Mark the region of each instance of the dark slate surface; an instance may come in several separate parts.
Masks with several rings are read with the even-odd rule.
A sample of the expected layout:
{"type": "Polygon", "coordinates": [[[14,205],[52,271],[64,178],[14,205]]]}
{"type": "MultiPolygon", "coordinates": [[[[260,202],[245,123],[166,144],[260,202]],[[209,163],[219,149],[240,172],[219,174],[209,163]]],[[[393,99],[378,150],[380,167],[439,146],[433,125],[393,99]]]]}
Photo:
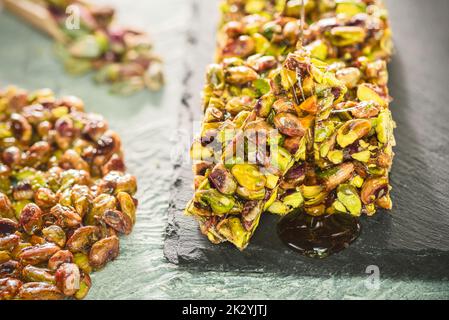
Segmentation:
{"type": "MultiPolygon", "coordinates": [[[[200,233],[196,221],[181,214],[192,193],[192,175],[189,163],[179,164],[173,186],[165,246],[165,256],[172,263],[210,270],[270,270],[289,273],[296,272],[307,275],[349,274],[360,274],[369,265],[377,265],[385,277],[409,277],[439,280],[449,278],[449,46],[449,20],[446,16],[449,11],[449,0],[391,0],[387,3],[392,21],[397,52],[390,66],[390,82],[391,94],[395,99],[391,106],[398,127],[395,133],[398,145],[395,150],[396,156],[392,177],[394,209],[391,213],[382,213],[371,219],[363,219],[363,235],[348,249],[325,260],[318,261],[299,256],[285,248],[276,236],[277,217],[265,215],[248,249],[242,253],[228,244],[215,246],[209,243],[200,233]]],[[[192,120],[200,119],[200,91],[202,86],[205,67],[213,58],[215,28],[218,17],[217,1],[191,0],[194,19],[188,34],[189,50],[186,54],[185,90],[179,117],[180,127],[191,132],[192,120]]]]}

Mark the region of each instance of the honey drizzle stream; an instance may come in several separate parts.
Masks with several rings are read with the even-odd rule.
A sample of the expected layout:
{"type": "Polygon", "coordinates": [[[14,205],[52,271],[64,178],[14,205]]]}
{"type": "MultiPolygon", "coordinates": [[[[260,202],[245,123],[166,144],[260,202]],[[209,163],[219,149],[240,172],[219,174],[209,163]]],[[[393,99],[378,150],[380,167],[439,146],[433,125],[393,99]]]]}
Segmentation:
{"type": "Polygon", "coordinates": [[[301,44],[301,46],[303,45],[304,35],[304,29],[306,17],[305,16],[305,0],[301,0],[300,20],[300,36],[299,40],[301,44]]]}
{"type": "MultiPolygon", "coordinates": [[[[305,183],[313,186],[316,182],[313,160],[314,162],[314,147],[315,125],[315,118],[311,125],[311,129],[307,131],[308,133],[307,141],[306,146],[307,151],[306,153],[305,174],[306,176],[305,183]]],[[[301,0],[300,19],[300,32],[299,43],[301,48],[303,48],[304,40],[304,33],[306,17],[305,0],[301,0]]],[[[298,82],[299,88],[300,88],[303,100],[304,101],[306,100],[304,94],[302,84],[302,80],[299,76],[298,82]]]]}
{"type": "MultiPolygon", "coordinates": [[[[289,214],[281,219],[278,224],[277,229],[278,236],[286,246],[302,255],[313,258],[325,258],[346,249],[349,245],[357,239],[360,234],[361,228],[359,220],[355,217],[345,214],[334,214],[314,217],[309,215],[302,209],[298,209],[289,214]]],[[[314,119],[310,130],[308,130],[306,159],[305,164],[306,172],[305,185],[313,185],[317,184],[314,163],[314,145],[315,127],[316,123],[314,119]]],[[[300,34],[298,48],[302,48],[304,43],[305,9],[305,0],[301,0],[300,21],[300,34]]],[[[298,83],[302,94],[303,102],[305,99],[302,86],[302,79],[298,76],[298,83]]],[[[298,104],[299,101],[294,84],[292,86],[293,96],[298,104]]]]}

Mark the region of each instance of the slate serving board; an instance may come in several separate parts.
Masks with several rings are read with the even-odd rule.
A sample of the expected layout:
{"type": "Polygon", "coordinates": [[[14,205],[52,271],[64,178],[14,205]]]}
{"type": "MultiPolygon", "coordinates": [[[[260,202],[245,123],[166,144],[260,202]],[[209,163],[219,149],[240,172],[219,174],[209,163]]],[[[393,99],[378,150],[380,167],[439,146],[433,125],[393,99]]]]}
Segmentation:
{"type": "MultiPolygon", "coordinates": [[[[449,64],[449,21],[446,16],[449,11],[449,0],[386,0],[394,33],[397,52],[389,67],[391,95],[395,98],[391,108],[398,127],[395,133],[398,145],[395,150],[396,156],[392,176],[394,210],[390,213],[382,212],[375,217],[363,219],[363,231],[361,237],[349,249],[324,260],[314,260],[300,256],[289,250],[281,243],[276,234],[276,224],[279,218],[268,214],[264,215],[259,227],[249,246],[243,253],[228,244],[212,245],[200,233],[197,223],[193,219],[182,215],[185,205],[192,195],[192,176],[190,163],[180,162],[175,166],[176,176],[173,183],[164,251],[166,257],[170,262],[188,267],[210,270],[275,271],[286,273],[298,272],[304,275],[362,275],[370,264],[378,266],[382,275],[394,278],[412,277],[420,279],[441,280],[449,278],[449,64]]],[[[218,22],[218,1],[189,0],[191,4],[192,24],[187,33],[188,49],[185,56],[184,85],[183,99],[179,108],[179,127],[192,133],[192,123],[201,119],[200,104],[200,94],[206,65],[212,61],[216,26],[218,22]]]]}

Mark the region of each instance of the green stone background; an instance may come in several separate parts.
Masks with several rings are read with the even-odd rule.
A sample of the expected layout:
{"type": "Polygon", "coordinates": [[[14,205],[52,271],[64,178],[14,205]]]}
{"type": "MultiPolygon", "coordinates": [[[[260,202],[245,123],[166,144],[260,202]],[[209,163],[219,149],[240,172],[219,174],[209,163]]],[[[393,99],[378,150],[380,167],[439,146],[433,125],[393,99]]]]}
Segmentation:
{"type": "Polygon", "coordinates": [[[121,239],[121,256],[103,270],[93,275],[93,286],[88,299],[297,299],[449,299],[449,285],[448,281],[436,282],[409,279],[395,280],[381,278],[380,289],[371,291],[364,285],[368,275],[362,273],[357,277],[309,277],[271,273],[200,272],[177,267],[166,262],[162,252],[170,185],[174,176],[170,159],[173,143],[172,134],[175,130],[182,96],[182,77],[186,32],[189,26],[190,10],[188,0],[147,0],[143,1],[101,0],[119,8],[119,18],[121,22],[147,28],[155,40],[157,52],[164,53],[168,83],[162,93],[154,94],[145,92],[129,98],[108,95],[108,88],[94,85],[90,76],[75,78],[65,74],[61,64],[53,55],[53,42],[4,11],[0,13],[0,88],[12,83],[30,90],[46,87],[52,88],[56,93],[76,95],[84,99],[89,111],[101,113],[108,119],[112,127],[122,135],[130,171],[138,176],[140,187],[138,196],[140,200],[139,219],[132,235],[121,239]]]}

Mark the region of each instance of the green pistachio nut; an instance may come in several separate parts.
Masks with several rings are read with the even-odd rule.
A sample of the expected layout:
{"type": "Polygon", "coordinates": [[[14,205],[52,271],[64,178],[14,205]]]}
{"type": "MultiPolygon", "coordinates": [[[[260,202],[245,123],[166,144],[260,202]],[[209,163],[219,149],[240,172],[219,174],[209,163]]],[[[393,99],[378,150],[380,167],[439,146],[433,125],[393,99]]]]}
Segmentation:
{"type": "Polygon", "coordinates": [[[311,199],[317,196],[323,191],[323,187],[321,186],[308,186],[305,185],[301,186],[301,192],[305,199],[311,199]]]}
{"type": "Polygon", "coordinates": [[[232,174],[240,185],[251,191],[256,191],[260,190],[264,188],[266,184],[266,178],[258,169],[255,165],[245,164],[235,164],[231,170],[232,174]]]}
{"type": "Polygon", "coordinates": [[[326,43],[321,40],[316,40],[305,47],[305,49],[309,51],[312,57],[323,61],[327,59],[329,50],[327,45],[326,44],[326,43]]]}
{"type": "Polygon", "coordinates": [[[191,148],[190,153],[192,160],[207,160],[212,158],[213,156],[213,151],[209,148],[202,146],[201,142],[197,141],[193,143],[191,148]]]}
{"type": "Polygon", "coordinates": [[[259,98],[255,107],[255,111],[256,111],[258,116],[264,118],[265,118],[269,115],[275,99],[274,95],[268,93],[259,98]]]}
{"type": "Polygon", "coordinates": [[[383,109],[380,113],[378,117],[376,128],[377,135],[378,139],[381,143],[385,144],[393,140],[393,133],[394,123],[392,119],[391,112],[387,109],[383,109]]]}
{"type": "Polygon", "coordinates": [[[335,211],[343,213],[347,213],[347,209],[346,208],[340,201],[336,200],[332,205],[332,207],[335,211]]]}
{"type": "Polygon", "coordinates": [[[274,150],[272,150],[270,160],[272,165],[276,167],[283,173],[287,172],[291,167],[294,163],[292,155],[285,149],[281,147],[278,147],[274,150]]]}
{"type": "Polygon", "coordinates": [[[259,76],[256,71],[248,67],[244,66],[238,66],[236,67],[232,67],[227,70],[226,79],[230,84],[241,85],[251,82],[252,82],[260,77],[259,76]]]}
{"type": "Polygon", "coordinates": [[[337,198],[345,207],[350,213],[352,215],[357,217],[361,215],[362,203],[355,187],[349,184],[343,184],[338,187],[337,192],[337,198]]]}
{"type": "Polygon", "coordinates": [[[266,174],[266,187],[270,189],[274,189],[277,185],[279,180],[279,177],[273,174],[266,174]]]}
{"type": "Polygon", "coordinates": [[[344,183],[352,178],[355,168],[354,164],[350,162],[346,162],[337,166],[326,171],[321,175],[324,180],[325,184],[327,190],[333,190],[339,185],[344,183]]]}
{"type": "Polygon", "coordinates": [[[219,215],[223,215],[230,212],[233,208],[235,204],[235,200],[231,197],[221,194],[218,190],[213,189],[198,191],[195,196],[203,203],[210,206],[214,214],[219,215]]]}
{"type": "Polygon", "coordinates": [[[324,141],[332,135],[335,131],[335,125],[333,121],[322,121],[316,124],[315,133],[315,141],[316,143],[320,143],[324,141]]]}
{"type": "Polygon", "coordinates": [[[351,120],[345,123],[343,126],[339,128],[337,135],[337,143],[341,146],[339,147],[345,148],[353,143],[369,134],[371,130],[372,126],[370,120],[358,119],[354,119],[356,120],[351,120]]]}
{"type": "Polygon", "coordinates": [[[272,203],[267,210],[269,212],[273,214],[280,215],[282,216],[288,214],[292,209],[281,201],[276,201],[272,203]]]}
{"type": "Polygon", "coordinates": [[[336,0],[337,4],[336,11],[337,14],[343,14],[349,17],[351,17],[357,14],[361,13],[365,13],[367,7],[365,3],[361,1],[357,0],[336,0]]]}
{"type": "Polygon", "coordinates": [[[343,47],[353,45],[360,43],[364,41],[366,37],[366,32],[364,28],[356,26],[339,26],[331,29],[331,40],[334,45],[343,47]]]}
{"type": "Polygon", "coordinates": [[[245,11],[250,14],[256,14],[261,12],[265,9],[266,1],[264,0],[247,0],[245,6],[245,11]]]}
{"type": "Polygon", "coordinates": [[[295,70],[290,70],[286,68],[282,68],[280,73],[281,79],[281,83],[282,87],[286,90],[290,90],[298,81],[297,74],[295,70]]]}
{"type": "Polygon", "coordinates": [[[264,95],[270,92],[271,89],[269,81],[265,79],[258,79],[253,82],[253,86],[256,90],[257,94],[259,97],[264,95]]]}
{"type": "Polygon", "coordinates": [[[209,180],[217,190],[226,195],[233,195],[236,190],[237,184],[233,176],[223,164],[217,164],[209,175],[209,180]]]}
{"type": "Polygon", "coordinates": [[[327,158],[334,164],[339,164],[343,162],[343,159],[344,155],[342,150],[333,150],[328,152],[327,158]]]}
{"type": "Polygon", "coordinates": [[[250,97],[246,96],[240,96],[238,97],[234,97],[229,100],[226,105],[225,108],[230,114],[235,115],[242,111],[246,110],[247,111],[251,111],[254,103],[254,99],[250,97]]]}
{"type": "Polygon", "coordinates": [[[339,80],[348,88],[355,88],[360,79],[362,75],[360,70],[358,68],[351,67],[347,68],[341,69],[336,72],[336,76],[338,80],[339,80]]]}
{"type": "Polygon", "coordinates": [[[370,159],[371,155],[371,152],[368,150],[366,150],[364,151],[352,154],[351,157],[356,160],[364,163],[368,163],[370,159]]]}
{"type": "Polygon", "coordinates": [[[269,198],[266,201],[263,207],[263,211],[267,211],[270,206],[276,201],[278,193],[278,187],[275,187],[272,191],[269,198]]]}
{"type": "Polygon", "coordinates": [[[213,89],[220,90],[224,88],[224,81],[225,77],[223,68],[221,65],[217,64],[212,64],[208,66],[207,73],[206,72],[207,82],[208,84],[212,85],[213,89]]]}
{"type": "Polygon", "coordinates": [[[301,192],[298,191],[298,192],[293,193],[288,195],[284,197],[282,202],[286,205],[292,208],[298,208],[302,206],[304,202],[304,199],[301,192]]]}
{"type": "Polygon", "coordinates": [[[384,196],[388,193],[389,189],[389,184],[388,177],[382,177],[378,178],[373,178],[367,179],[364,183],[362,187],[361,194],[361,199],[363,203],[367,205],[374,203],[378,199],[384,196]]]}
{"type": "Polygon", "coordinates": [[[263,189],[256,191],[249,190],[244,187],[241,187],[241,186],[237,188],[237,194],[241,197],[247,200],[263,200],[265,196],[266,192],[266,191],[267,190],[263,189]]]}
{"type": "Polygon", "coordinates": [[[103,54],[104,50],[104,38],[99,35],[98,37],[94,35],[84,35],[78,39],[70,45],[69,50],[70,54],[75,58],[95,59],[99,57],[103,54]]]}
{"type": "Polygon", "coordinates": [[[260,33],[256,33],[252,36],[253,38],[255,43],[255,47],[256,53],[261,54],[265,54],[270,47],[271,45],[269,40],[261,34],[260,33]]]}
{"type": "Polygon", "coordinates": [[[242,250],[247,246],[249,238],[252,235],[244,227],[241,222],[239,218],[235,217],[229,217],[231,218],[224,219],[217,227],[219,233],[241,250],[242,250]]]}
{"type": "Polygon", "coordinates": [[[250,116],[251,112],[249,111],[240,111],[234,118],[233,123],[235,124],[236,128],[241,128],[249,116],[250,116]]]}
{"type": "Polygon", "coordinates": [[[376,103],[382,107],[386,107],[388,103],[385,99],[380,96],[374,89],[373,85],[364,83],[358,86],[357,94],[357,98],[361,101],[372,101],[376,103]]]}

